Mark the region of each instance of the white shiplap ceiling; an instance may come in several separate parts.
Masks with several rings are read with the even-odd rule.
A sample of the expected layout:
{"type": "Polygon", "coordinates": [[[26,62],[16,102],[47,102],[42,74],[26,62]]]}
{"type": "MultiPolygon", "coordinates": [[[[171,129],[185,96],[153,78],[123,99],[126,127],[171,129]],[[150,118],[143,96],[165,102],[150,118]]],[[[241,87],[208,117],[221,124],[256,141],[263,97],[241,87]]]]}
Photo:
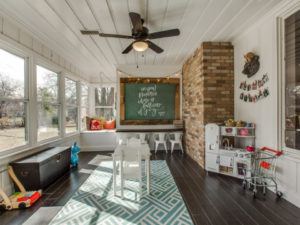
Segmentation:
{"type": "Polygon", "coordinates": [[[182,65],[185,59],[204,41],[229,41],[237,34],[257,20],[282,0],[0,0],[0,9],[7,15],[21,23],[47,46],[58,52],[64,57],[72,62],[91,78],[100,76],[106,81],[114,81],[116,76],[116,68],[120,65],[134,65],[175,66],[182,65]],[[181,32],[180,36],[154,40],[152,41],[164,49],[163,54],[157,54],[150,50],[138,54],[132,50],[127,56],[120,53],[130,44],[130,40],[81,35],[80,30],[85,29],[99,30],[101,32],[131,35],[131,26],[128,14],[131,11],[140,13],[145,20],[145,24],[151,32],[179,28],[181,32]]]}

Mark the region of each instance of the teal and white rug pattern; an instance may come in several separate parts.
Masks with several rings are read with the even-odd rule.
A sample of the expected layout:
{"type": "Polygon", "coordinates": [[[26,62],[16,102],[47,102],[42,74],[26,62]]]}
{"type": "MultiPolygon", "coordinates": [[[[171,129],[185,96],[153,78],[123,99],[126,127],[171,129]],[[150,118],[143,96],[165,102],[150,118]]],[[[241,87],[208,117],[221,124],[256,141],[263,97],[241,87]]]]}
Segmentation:
{"type": "Polygon", "coordinates": [[[183,225],[193,224],[190,216],[173,178],[165,161],[161,160],[151,161],[151,194],[147,195],[146,189],[144,186],[142,196],[139,195],[138,188],[138,182],[134,181],[126,181],[125,185],[124,198],[114,197],[112,189],[113,182],[112,173],[112,161],[104,161],[100,163],[98,168],[96,169],[67,203],[53,219],[50,224],[55,225],[61,224],[68,225],[83,225],[87,224],[91,225],[95,224],[112,225],[130,225],[139,224],[144,225],[160,224],[175,225],[179,224],[183,225]]]}

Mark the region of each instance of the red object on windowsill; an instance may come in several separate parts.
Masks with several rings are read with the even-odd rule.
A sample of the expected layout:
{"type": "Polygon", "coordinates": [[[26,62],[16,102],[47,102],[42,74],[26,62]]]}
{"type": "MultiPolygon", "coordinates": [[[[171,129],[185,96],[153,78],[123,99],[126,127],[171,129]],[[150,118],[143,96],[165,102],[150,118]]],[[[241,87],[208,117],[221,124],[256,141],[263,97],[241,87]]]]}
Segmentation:
{"type": "Polygon", "coordinates": [[[104,124],[104,129],[115,129],[115,120],[110,120],[112,121],[106,121],[104,124]]]}
{"type": "Polygon", "coordinates": [[[102,129],[102,125],[100,121],[95,119],[93,119],[92,121],[91,119],[90,129],[93,130],[101,130],[102,129]]]}

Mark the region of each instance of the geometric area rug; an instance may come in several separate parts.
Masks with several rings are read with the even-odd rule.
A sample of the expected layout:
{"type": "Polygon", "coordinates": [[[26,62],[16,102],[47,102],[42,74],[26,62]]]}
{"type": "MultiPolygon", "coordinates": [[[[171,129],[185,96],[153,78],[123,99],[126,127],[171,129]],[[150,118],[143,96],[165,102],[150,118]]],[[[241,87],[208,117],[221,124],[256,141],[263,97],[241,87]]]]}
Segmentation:
{"type": "MultiPolygon", "coordinates": [[[[180,193],[165,161],[163,160],[157,160],[151,161],[151,191],[150,195],[147,194],[145,184],[141,196],[138,190],[138,182],[133,180],[125,182],[124,200],[117,196],[113,196],[112,160],[101,162],[97,168],[93,171],[89,177],[62,208],[49,224],[56,225],[60,224],[67,225],[83,225],[87,224],[92,225],[96,224],[107,225],[136,225],[157,225],[162,224],[173,225],[188,225],[193,223],[180,193]]],[[[117,181],[120,179],[117,176],[117,181]]],[[[147,182],[144,179],[144,184],[147,182]]]]}

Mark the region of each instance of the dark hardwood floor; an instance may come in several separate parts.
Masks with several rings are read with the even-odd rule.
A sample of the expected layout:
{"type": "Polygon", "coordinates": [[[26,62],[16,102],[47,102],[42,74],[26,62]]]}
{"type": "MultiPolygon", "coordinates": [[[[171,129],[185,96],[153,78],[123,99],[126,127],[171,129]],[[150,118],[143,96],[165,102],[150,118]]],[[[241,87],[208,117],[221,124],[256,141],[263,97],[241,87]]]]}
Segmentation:
{"type": "MultiPolygon", "coordinates": [[[[300,209],[283,199],[277,200],[275,195],[269,191],[266,196],[259,195],[257,199],[253,199],[250,191],[244,191],[241,186],[241,181],[236,179],[211,173],[207,173],[202,169],[191,159],[187,156],[176,152],[172,155],[163,153],[153,154],[151,159],[165,159],[187,206],[194,223],[203,225],[210,224],[226,224],[230,225],[241,224],[259,224],[268,225],[272,224],[285,225],[300,225],[300,209]]],[[[43,206],[63,206],[84,181],[88,178],[89,174],[79,172],[80,169],[94,170],[96,167],[87,163],[98,154],[109,154],[108,152],[104,153],[88,153],[80,153],[80,164],[78,168],[63,176],[45,190],[43,198],[36,203],[33,207],[25,210],[18,210],[2,212],[0,216],[0,224],[21,224],[25,221],[39,208],[43,206]]]]}

